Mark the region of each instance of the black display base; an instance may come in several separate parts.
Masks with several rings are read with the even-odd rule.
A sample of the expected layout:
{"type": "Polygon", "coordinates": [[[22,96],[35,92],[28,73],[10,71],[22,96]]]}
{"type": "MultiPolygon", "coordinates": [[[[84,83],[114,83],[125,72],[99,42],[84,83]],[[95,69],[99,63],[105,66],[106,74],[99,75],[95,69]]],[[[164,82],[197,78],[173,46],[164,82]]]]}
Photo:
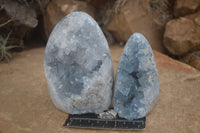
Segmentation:
{"type": "Polygon", "coordinates": [[[68,127],[79,128],[86,128],[101,129],[105,129],[122,130],[138,130],[145,129],[146,123],[146,117],[139,119],[131,120],[131,121],[121,118],[117,115],[116,118],[112,119],[104,119],[98,118],[98,116],[99,115],[95,114],[87,113],[89,114],[85,114],[75,115],[69,114],[68,118],[67,119],[64,124],[64,126],[68,127]]]}

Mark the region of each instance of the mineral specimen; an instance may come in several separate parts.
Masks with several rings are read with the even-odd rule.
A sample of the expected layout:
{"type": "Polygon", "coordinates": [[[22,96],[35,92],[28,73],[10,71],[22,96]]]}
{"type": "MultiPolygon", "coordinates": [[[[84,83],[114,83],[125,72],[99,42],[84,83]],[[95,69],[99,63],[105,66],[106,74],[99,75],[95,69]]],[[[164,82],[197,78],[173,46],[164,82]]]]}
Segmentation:
{"type": "Polygon", "coordinates": [[[152,50],[148,42],[142,34],[136,33],[129,38],[129,39],[127,43],[121,56],[116,75],[114,90],[114,96],[113,101],[114,109],[118,114],[119,116],[127,119],[130,120],[141,118],[147,115],[151,110],[155,104],[156,103],[159,92],[159,85],[158,74],[156,64],[152,50]]]}
{"type": "Polygon", "coordinates": [[[82,12],[73,12],[62,19],[55,27],[52,32],[50,36],[45,50],[44,61],[44,66],[48,87],[52,101],[57,108],[67,113],[73,114],[92,113],[100,113],[107,109],[111,102],[112,93],[113,77],[113,67],[110,53],[108,45],[106,40],[100,28],[94,19],[87,14],[82,12]]]}

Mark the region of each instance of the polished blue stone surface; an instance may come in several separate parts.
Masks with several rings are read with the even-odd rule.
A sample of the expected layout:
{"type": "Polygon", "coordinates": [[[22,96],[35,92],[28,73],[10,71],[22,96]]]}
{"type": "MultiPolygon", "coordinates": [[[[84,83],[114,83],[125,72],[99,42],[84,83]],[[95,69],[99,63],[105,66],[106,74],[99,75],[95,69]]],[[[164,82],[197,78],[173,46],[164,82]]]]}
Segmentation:
{"type": "Polygon", "coordinates": [[[159,92],[159,85],[158,74],[155,59],[151,48],[148,42],[143,35],[139,33],[134,33],[129,39],[127,43],[121,56],[116,75],[115,83],[114,88],[114,94],[113,101],[114,109],[118,114],[121,117],[131,120],[141,118],[147,115],[151,111],[157,100],[159,92]]]}

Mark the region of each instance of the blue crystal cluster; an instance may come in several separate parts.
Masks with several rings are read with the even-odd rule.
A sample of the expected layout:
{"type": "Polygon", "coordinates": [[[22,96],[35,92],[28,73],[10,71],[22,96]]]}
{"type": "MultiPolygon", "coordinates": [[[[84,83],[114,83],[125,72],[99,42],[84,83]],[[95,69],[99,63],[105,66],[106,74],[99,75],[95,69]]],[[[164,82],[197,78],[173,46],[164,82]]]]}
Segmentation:
{"type": "Polygon", "coordinates": [[[103,33],[100,28],[96,22],[92,17],[87,14],[83,12],[73,12],[62,19],[55,27],[52,32],[50,36],[45,50],[44,61],[44,66],[49,92],[52,100],[55,106],[59,109],[67,113],[73,114],[92,113],[100,113],[109,108],[112,98],[112,89],[114,77],[113,67],[110,53],[107,41],[103,33]]]}
{"type": "Polygon", "coordinates": [[[121,117],[131,120],[141,118],[147,115],[151,110],[156,103],[159,92],[159,85],[158,74],[155,59],[151,48],[148,42],[143,35],[139,33],[134,33],[129,39],[127,43],[121,56],[116,75],[115,83],[114,88],[114,94],[113,101],[114,109],[118,114],[121,117]]]}

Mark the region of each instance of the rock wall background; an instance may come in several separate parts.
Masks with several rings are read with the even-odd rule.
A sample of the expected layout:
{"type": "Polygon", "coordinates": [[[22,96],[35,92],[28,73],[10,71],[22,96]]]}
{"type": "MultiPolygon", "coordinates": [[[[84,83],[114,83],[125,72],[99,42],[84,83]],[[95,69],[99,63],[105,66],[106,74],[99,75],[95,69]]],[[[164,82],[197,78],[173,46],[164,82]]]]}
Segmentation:
{"type": "MultiPolygon", "coordinates": [[[[10,55],[11,48],[6,51],[1,52],[3,48],[8,48],[8,46],[19,46],[21,48],[25,46],[24,40],[33,40],[36,38],[46,41],[53,28],[61,18],[74,11],[82,11],[86,12],[95,18],[95,19],[99,24],[107,38],[110,45],[124,45],[132,33],[139,32],[145,35],[154,50],[158,51],[188,64],[200,70],[200,8],[199,10],[200,0],[126,0],[0,0],[0,38],[1,60],[5,60],[5,57],[1,54],[6,52],[10,55]]],[[[19,49],[15,47],[14,50],[19,49]]],[[[10,59],[10,56],[6,57],[10,59]]]]}

